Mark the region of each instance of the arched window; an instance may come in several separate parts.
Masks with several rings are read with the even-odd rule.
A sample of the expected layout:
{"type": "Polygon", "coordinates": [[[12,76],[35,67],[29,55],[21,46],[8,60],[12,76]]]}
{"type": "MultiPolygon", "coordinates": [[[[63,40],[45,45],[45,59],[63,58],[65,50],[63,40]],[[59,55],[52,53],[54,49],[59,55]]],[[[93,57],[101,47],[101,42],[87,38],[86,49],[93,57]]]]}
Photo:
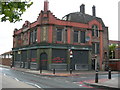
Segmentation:
{"type": "Polygon", "coordinates": [[[92,36],[94,36],[99,37],[99,33],[98,26],[97,25],[93,25],[92,28],[92,36]]]}

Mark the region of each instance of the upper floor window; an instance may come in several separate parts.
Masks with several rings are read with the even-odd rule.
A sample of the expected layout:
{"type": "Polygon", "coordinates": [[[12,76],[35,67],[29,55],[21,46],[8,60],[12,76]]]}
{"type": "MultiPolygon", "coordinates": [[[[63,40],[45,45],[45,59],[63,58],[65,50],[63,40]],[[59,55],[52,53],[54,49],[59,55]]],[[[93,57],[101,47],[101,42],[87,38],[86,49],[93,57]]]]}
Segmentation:
{"type": "Polygon", "coordinates": [[[78,42],[78,31],[74,31],[74,42],[78,42]]]}
{"type": "Polygon", "coordinates": [[[82,34],[80,34],[81,38],[80,36],[80,41],[81,43],[85,43],[85,38],[86,34],[85,36],[85,31],[83,31],[79,32],[82,34]]]}
{"type": "Polygon", "coordinates": [[[85,38],[86,36],[85,31],[74,31],[74,35],[73,33],[74,37],[73,35],[73,41],[79,43],[85,43],[85,38]]]}
{"type": "Polygon", "coordinates": [[[21,37],[21,35],[17,35],[16,38],[16,43],[17,41],[16,46],[21,46],[22,42],[21,37]]]}
{"type": "Polygon", "coordinates": [[[62,29],[57,28],[57,41],[62,41],[62,29]]]}
{"type": "Polygon", "coordinates": [[[99,54],[100,50],[99,51],[100,45],[99,43],[93,43],[92,46],[92,53],[95,54],[99,54]]]}
{"type": "Polygon", "coordinates": [[[22,42],[23,45],[27,45],[28,43],[28,32],[24,32],[26,33],[23,33],[22,38],[23,41],[22,42]]]}
{"type": "Polygon", "coordinates": [[[57,28],[56,26],[56,41],[61,41],[59,42],[63,41],[61,42],[65,43],[67,42],[67,28],[62,26],[58,26],[57,28]]]}
{"type": "Polygon", "coordinates": [[[67,42],[67,29],[65,27],[64,32],[64,42],[67,42]]]}
{"type": "Polygon", "coordinates": [[[92,36],[96,36],[99,37],[99,33],[98,26],[97,25],[93,25],[92,28],[92,36]]]}
{"type": "Polygon", "coordinates": [[[31,43],[36,43],[37,39],[37,29],[36,29],[30,32],[30,43],[33,44],[31,43]]]}

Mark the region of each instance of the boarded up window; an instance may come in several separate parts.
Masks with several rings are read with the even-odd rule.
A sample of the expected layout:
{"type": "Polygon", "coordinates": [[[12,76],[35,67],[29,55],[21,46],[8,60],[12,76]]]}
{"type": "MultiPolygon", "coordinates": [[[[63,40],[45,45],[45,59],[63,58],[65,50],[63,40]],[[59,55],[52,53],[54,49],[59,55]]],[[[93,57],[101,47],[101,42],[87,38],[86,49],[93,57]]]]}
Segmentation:
{"type": "Polygon", "coordinates": [[[67,50],[65,50],[53,49],[52,56],[52,63],[66,63],[67,57],[67,50]]]}
{"type": "Polygon", "coordinates": [[[27,51],[21,51],[21,61],[25,61],[23,62],[27,61],[27,51]]]}
{"type": "Polygon", "coordinates": [[[84,51],[80,50],[82,51],[74,50],[73,51],[73,58],[72,63],[76,64],[74,63],[81,64],[88,64],[88,51],[84,51]]]}
{"type": "Polygon", "coordinates": [[[20,61],[20,54],[17,52],[15,52],[15,61],[20,61]]]}
{"type": "Polygon", "coordinates": [[[31,50],[30,53],[31,62],[36,62],[37,56],[37,50],[31,50]]]}

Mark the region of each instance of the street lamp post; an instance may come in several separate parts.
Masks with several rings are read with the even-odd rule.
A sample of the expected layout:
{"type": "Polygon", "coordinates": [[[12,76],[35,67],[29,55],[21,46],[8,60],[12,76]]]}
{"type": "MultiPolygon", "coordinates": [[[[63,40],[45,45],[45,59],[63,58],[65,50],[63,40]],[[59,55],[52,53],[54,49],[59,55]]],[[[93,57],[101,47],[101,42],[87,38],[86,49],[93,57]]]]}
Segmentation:
{"type": "Polygon", "coordinates": [[[98,55],[95,55],[95,70],[99,69],[98,68],[97,63],[98,65],[97,56],[98,55]]]}
{"type": "Polygon", "coordinates": [[[70,58],[70,73],[72,70],[72,64],[71,61],[72,63],[73,53],[71,49],[70,50],[69,48],[70,58]]]}

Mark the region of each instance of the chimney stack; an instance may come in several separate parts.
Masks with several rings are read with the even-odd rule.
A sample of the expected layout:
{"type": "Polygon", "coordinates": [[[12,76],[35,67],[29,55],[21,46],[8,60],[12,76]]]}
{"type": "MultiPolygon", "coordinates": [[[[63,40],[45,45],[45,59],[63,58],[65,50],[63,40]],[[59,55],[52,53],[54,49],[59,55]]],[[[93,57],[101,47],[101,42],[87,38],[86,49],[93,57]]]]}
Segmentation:
{"type": "Polygon", "coordinates": [[[96,16],[96,9],[94,5],[93,4],[92,11],[93,16],[96,16]]]}
{"type": "Polygon", "coordinates": [[[48,4],[49,4],[48,0],[45,0],[44,3],[44,11],[47,12],[48,10],[48,4]]]}
{"type": "Polygon", "coordinates": [[[83,3],[80,7],[80,12],[84,14],[85,14],[85,5],[83,3]]]}

